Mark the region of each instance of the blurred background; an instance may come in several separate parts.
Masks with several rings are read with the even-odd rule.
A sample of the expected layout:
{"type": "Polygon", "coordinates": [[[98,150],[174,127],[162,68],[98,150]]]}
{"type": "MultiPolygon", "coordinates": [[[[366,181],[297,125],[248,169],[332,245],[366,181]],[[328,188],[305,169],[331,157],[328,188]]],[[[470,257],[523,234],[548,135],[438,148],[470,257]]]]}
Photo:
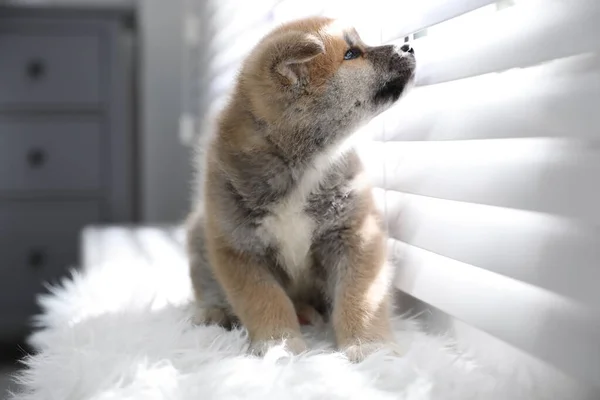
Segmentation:
{"type": "Polygon", "coordinates": [[[96,225],[178,225],[185,217],[194,198],[192,146],[209,132],[215,115],[227,98],[241,60],[266,31],[287,20],[317,13],[349,20],[368,44],[412,42],[419,63],[415,89],[399,104],[370,123],[358,135],[360,151],[375,184],[376,197],[387,218],[393,259],[398,266],[397,288],[403,310],[417,313],[431,332],[451,332],[462,344],[491,359],[514,359],[553,380],[562,380],[593,397],[600,386],[600,62],[600,3],[594,0],[394,0],[347,1],[335,0],[0,0],[0,311],[0,347],[5,375],[15,369],[15,360],[30,350],[24,345],[37,309],[34,295],[82,263],[81,234],[85,227],[96,225]]]}
{"type": "MultiPolygon", "coordinates": [[[[183,77],[186,42],[182,28],[186,22],[185,2],[154,0],[141,2],[101,0],[63,1],[10,1],[0,0],[0,255],[0,350],[6,374],[15,368],[15,360],[30,351],[23,341],[32,328],[32,316],[38,312],[34,294],[44,291],[44,282],[55,282],[80,263],[80,233],[85,226],[97,224],[173,223],[182,219],[189,208],[191,173],[190,149],[180,139],[179,124],[184,105],[183,77]]],[[[10,378],[5,374],[0,379],[0,389],[3,394],[10,378]]]]}

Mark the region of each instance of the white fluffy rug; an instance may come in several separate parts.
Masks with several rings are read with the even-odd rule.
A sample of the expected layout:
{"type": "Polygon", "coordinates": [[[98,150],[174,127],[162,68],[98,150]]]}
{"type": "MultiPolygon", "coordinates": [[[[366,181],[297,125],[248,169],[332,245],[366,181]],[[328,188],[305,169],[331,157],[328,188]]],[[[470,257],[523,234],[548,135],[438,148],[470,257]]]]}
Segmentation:
{"type": "Polygon", "coordinates": [[[129,260],[128,262],[97,265],[77,274],[40,300],[45,312],[37,319],[42,330],[30,339],[40,352],[26,361],[28,370],[21,378],[26,391],[15,396],[20,399],[93,400],[118,399],[366,399],[446,400],[493,399],[505,400],[562,399],[561,395],[536,385],[515,383],[515,373],[502,373],[496,368],[482,366],[455,351],[450,339],[430,336],[419,331],[416,322],[396,320],[397,338],[409,351],[404,358],[396,358],[382,353],[376,354],[359,364],[350,364],[342,355],[331,351],[331,333],[305,329],[315,351],[293,358],[280,349],[274,349],[263,359],[248,356],[244,331],[227,332],[217,327],[194,327],[189,322],[191,315],[189,282],[182,263],[152,267],[129,260]]]}

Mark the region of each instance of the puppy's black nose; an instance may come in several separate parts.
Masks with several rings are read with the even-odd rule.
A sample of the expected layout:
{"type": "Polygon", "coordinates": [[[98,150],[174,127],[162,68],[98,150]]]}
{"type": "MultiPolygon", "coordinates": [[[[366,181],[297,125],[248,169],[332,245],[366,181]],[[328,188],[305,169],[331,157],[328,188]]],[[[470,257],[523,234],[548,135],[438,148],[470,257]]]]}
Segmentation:
{"type": "Polygon", "coordinates": [[[407,52],[413,54],[414,54],[414,50],[411,45],[407,44],[405,44],[400,48],[403,52],[407,52]]]}

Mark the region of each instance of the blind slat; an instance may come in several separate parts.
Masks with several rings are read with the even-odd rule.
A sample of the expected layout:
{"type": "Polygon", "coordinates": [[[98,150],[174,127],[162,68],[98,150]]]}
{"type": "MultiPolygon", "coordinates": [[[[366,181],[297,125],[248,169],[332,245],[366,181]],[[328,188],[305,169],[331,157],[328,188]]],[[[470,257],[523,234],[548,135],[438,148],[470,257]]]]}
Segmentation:
{"type": "Polygon", "coordinates": [[[485,6],[496,2],[496,0],[489,0],[437,1],[417,2],[410,0],[404,0],[380,5],[380,9],[382,13],[383,21],[381,21],[382,29],[382,37],[384,41],[390,41],[398,38],[402,38],[426,28],[440,23],[485,6]]]}
{"type": "MultiPolygon", "coordinates": [[[[545,214],[438,199],[387,191],[385,204],[391,237],[446,257],[560,293],[582,302],[591,308],[600,304],[600,293],[597,289],[597,284],[600,280],[600,237],[597,233],[598,229],[563,218],[545,214]]],[[[600,310],[595,311],[600,315],[600,310]]]]}
{"type": "Polygon", "coordinates": [[[414,89],[402,102],[384,115],[385,140],[452,140],[535,137],[599,138],[600,114],[596,111],[600,102],[600,58],[596,53],[558,60],[538,66],[514,70],[414,89]]]}
{"type": "MultiPolygon", "coordinates": [[[[600,175],[600,141],[594,144],[565,139],[536,138],[532,139],[514,139],[434,142],[390,142],[368,147],[374,151],[383,148],[385,171],[383,187],[392,190],[445,199],[548,213],[569,217],[600,227],[600,185],[592,184],[600,175]]],[[[374,153],[373,158],[366,158],[364,162],[374,164],[368,169],[374,172],[381,162],[374,153]]]]}
{"type": "Polygon", "coordinates": [[[546,61],[599,50],[598,36],[600,38],[600,3],[593,0],[573,0],[569,1],[553,0],[541,3],[536,1],[527,2],[500,12],[483,27],[467,38],[461,37],[459,43],[455,37],[436,37],[420,39],[415,45],[419,66],[416,79],[418,85],[427,85],[519,67],[529,66],[546,61]]]}
{"type": "Polygon", "coordinates": [[[554,365],[566,372],[597,386],[600,384],[600,322],[584,308],[565,298],[533,286],[494,274],[471,265],[466,264],[399,242],[394,242],[392,248],[401,265],[396,280],[397,288],[457,318],[554,365]]]}

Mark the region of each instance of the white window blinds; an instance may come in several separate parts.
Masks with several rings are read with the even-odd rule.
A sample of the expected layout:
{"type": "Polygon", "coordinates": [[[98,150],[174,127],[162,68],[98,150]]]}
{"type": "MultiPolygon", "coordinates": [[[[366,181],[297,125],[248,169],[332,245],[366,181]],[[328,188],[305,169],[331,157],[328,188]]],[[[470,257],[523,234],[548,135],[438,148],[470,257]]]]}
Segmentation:
{"type": "Polygon", "coordinates": [[[377,187],[376,193],[388,221],[391,249],[398,267],[397,287],[411,296],[546,362],[589,386],[600,386],[600,0],[407,1],[374,0],[357,4],[339,1],[211,1],[206,2],[214,34],[205,37],[206,71],[201,77],[204,121],[210,121],[231,86],[239,63],[257,40],[275,24],[304,15],[323,14],[353,19],[366,42],[374,43],[412,40],[418,61],[417,86],[404,100],[366,127],[367,138],[360,149],[377,187]]]}
{"type": "Polygon", "coordinates": [[[600,198],[600,72],[598,54],[600,47],[600,1],[514,1],[511,8],[494,4],[439,26],[439,33],[433,28],[413,44],[419,57],[418,88],[385,116],[380,138],[384,155],[381,189],[399,269],[397,285],[404,292],[541,359],[591,385],[600,386],[600,198]]]}

